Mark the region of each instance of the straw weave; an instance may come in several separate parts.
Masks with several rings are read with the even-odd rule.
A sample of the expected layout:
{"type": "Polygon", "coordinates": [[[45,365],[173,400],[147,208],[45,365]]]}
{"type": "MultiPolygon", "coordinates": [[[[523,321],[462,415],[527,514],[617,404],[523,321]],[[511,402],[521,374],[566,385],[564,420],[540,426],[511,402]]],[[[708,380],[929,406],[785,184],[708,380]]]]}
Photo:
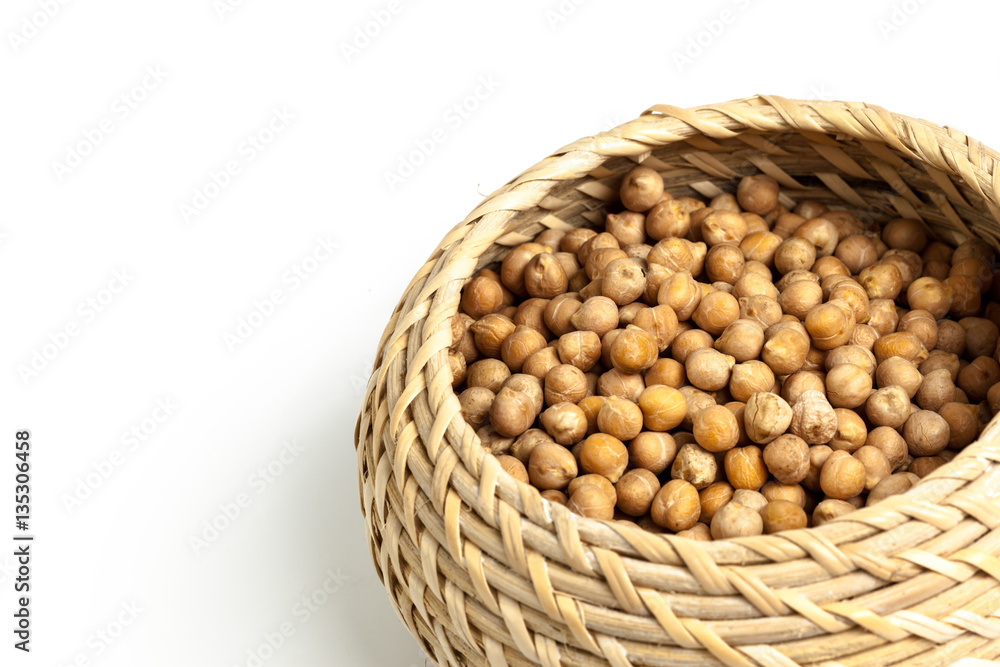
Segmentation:
{"type": "Polygon", "coordinates": [[[398,615],[438,665],[636,665],[707,665],[785,667],[796,665],[945,665],[963,657],[994,659],[1000,654],[1000,422],[994,420],[975,443],[909,491],[816,528],[714,542],[699,542],[578,516],[507,475],[462,418],[449,371],[450,318],[456,313],[463,285],[477,271],[544,229],[599,225],[624,173],[638,162],[658,169],[672,195],[706,197],[734,190],[741,176],[762,171],[779,180],[786,206],[807,198],[852,211],[860,219],[918,218],[936,238],[955,244],[973,235],[1000,247],[1000,156],[965,134],[864,103],[805,101],[761,96],[689,109],[657,105],[629,123],[559,149],[488,197],[446,236],[408,286],[381,339],[355,433],[362,506],[372,558],[398,615]]]}

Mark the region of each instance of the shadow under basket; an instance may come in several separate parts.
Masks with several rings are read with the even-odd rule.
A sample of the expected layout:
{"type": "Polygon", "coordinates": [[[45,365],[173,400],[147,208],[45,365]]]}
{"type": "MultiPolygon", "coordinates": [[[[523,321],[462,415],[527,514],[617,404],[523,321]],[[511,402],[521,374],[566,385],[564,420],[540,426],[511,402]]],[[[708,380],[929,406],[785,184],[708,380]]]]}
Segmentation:
{"type": "Polygon", "coordinates": [[[451,318],[457,311],[462,287],[476,272],[546,228],[599,227],[623,175],[638,162],[659,170],[671,195],[707,198],[735,190],[740,177],[761,171],[778,179],[786,207],[806,199],[853,211],[859,219],[918,218],[934,237],[954,245],[974,235],[1000,248],[999,154],[960,132],[861,103],[805,101],[761,96],[689,109],[656,105],[631,122],[559,149],[487,198],[447,235],[408,286],[381,339],[355,434],[362,505],[372,558],[398,614],[425,651],[438,665],[710,665],[783,667],[793,665],[944,665],[966,656],[987,659],[1000,657],[1000,425],[993,419],[976,442],[906,492],[818,527],[707,543],[652,533],[633,525],[584,518],[541,498],[539,492],[504,473],[461,415],[447,359],[451,318]]]}

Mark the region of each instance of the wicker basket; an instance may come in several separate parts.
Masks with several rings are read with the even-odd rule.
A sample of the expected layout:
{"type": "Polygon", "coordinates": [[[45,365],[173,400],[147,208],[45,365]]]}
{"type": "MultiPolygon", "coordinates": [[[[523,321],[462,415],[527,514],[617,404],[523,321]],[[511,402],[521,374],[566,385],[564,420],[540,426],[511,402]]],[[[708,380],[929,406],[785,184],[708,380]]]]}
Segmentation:
{"type": "Polygon", "coordinates": [[[1000,155],[960,132],[861,103],[800,101],[762,96],[690,109],[656,105],[632,122],[561,148],[487,198],[445,237],[409,284],[384,333],[355,434],[362,502],[372,558],[399,615],[430,657],[441,665],[767,665],[942,665],[964,657],[1000,657],[1000,425],[995,419],[975,444],[907,492],[819,527],[766,536],[705,543],[646,532],[633,526],[578,517],[502,472],[461,416],[445,353],[451,342],[449,319],[457,310],[463,284],[478,270],[547,227],[597,226],[621,176],[639,161],[659,170],[671,194],[706,197],[733,190],[741,176],[761,170],[780,181],[785,205],[811,198],[879,220],[901,216],[923,219],[936,237],[955,244],[974,234],[997,246],[1000,235],[1000,155]]]}

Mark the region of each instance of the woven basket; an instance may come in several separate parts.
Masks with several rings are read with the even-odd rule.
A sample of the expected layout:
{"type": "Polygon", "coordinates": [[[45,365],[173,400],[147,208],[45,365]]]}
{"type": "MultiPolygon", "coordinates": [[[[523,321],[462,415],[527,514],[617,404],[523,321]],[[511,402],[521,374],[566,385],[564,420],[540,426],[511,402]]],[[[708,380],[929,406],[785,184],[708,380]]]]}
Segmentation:
{"type": "Polygon", "coordinates": [[[977,442],[907,492],[819,527],[727,541],[699,542],[575,515],[504,473],[461,416],[446,356],[462,286],[474,273],[547,227],[560,229],[601,224],[606,203],[616,200],[618,180],[639,161],[659,170],[670,193],[705,198],[733,190],[741,176],[761,171],[780,181],[786,206],[806,198],[853,210],[859,219],[920,218],[938,238],[954,244],[975,235],[997,246],[1000,235],[1000,155],[960,132],[861,103],[800,101],[762,96],[690,109],[656,105],[632,122],[561,148],[494,193],[451,230],[409,284],[383,335],[357,427],[358,472],[371,554],[396,610],[424,650],[440,665],[766,665],[942,665],[964,657],[1000,657],[1000,424],[994,419],[977,442]]]}

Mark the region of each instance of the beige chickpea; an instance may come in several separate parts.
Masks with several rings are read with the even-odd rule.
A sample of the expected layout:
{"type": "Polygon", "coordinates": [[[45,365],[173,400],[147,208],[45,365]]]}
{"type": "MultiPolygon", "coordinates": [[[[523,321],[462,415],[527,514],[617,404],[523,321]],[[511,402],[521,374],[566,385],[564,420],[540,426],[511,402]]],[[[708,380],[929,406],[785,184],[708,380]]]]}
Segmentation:
{"type": "Polygon", "coordinates": [[[693,313],[692,318],[699,327],[714,336],[720,335],[724,330],[728,326],[739,317],[740,310],[737,298],[724,292],[716,291],[703,296],[698,307],[693,313]]]}
{"type": "Polygon", "coordinates": [[[646,234],[645,225],[646,216],[641,213],[626,210],[619,213],[608,213],[605,219],[605,229],[617,239],[621,247],[633,244],[640,244],[644,242],[646,234]]]}
{"type": "Polygon", "coordinates": [[[662,177],[652,168],[640,165],[635,167],[627,173],[621,183],[619,192],[623,205],[630,210],[641,212],[649,211],[661,198],[664,192],[664,183],[662,177]]]}
{"type": "Polygon", "coordinates": [[[851,513],[857,509],[855,506],[843,500],[829,498],[822,501],[816,506],[812,516],[813,522],[813,526],[820,526],[838,517],[851,513]]]}
{"type": "Polygon", "coordinates": [[[952,402],[954,396],[955,386],[952,380],[951,372],[947,369],[941,368],[930,372],[925,375],[922,383],[916,393],[916,402],[923,410],[938,411],[945,403],[952,402]]]}
{"type": "Polygon", "coordinates": [[[922,274],[923,268],[923,261],[918,253],[902,249],[890,249],[880,257],[879,264],[890,264],[895,266],[900,273],[901,279],[900,291],[907,289],[912,282],[922,274]]]}
{"type": "MultiPolygon", "coordinates": [[[[502,261],[500,272],[501,284],[515,294],[522,297],[527,295],[524,283],[524,275],[525,269],[532,258],[539,253],[547,252],[547,248],[539,243],[529,242],[520,245],[509,251],[502,261]]],[[[473,317],[478,317],[470,312],[473,317]]]]}
{"type": "Polygon", "coordinates": [[[880,449],[873,446],[863,446],[853,453],[853,457],[862,463],[865,469],[865,482],[864,487],[866,491],[871,491],[884,479],[890,476],[892,469],[887,459],[880,449]]]}
{"type": "Polygon", "coordinates": [[[704,241],[708,246],[712,246],[724,243],[738,244],[747,234],[746,220],[736,212],[726,211],[713,207],[713,211],[702,218],[700,226],[701,234],[704,241]]]}
{"type": "Polygon", "coordinates": [[[656,296],[657,304],[670,306],[679,321],[687,321],[695,311],[700,303],[702,297],[702,293],[700,288],[689,272],[682,271],[674,274],[665,279],[660,285],[656,296]]]}
{"type": "Polygon", "coordinates": [[[763,521],[759,512],[734,501],[731,501],[717,511],[712,520],[710,525],[712,537],[716,540],[759,535],[763,533],[763,521]]]}
{"type": "Polygon", "coordinates": [[[705,262],[705,271],[712,282],[719,281],[734,284],[742,274],[745,262],[744,254],[737,245],[724,244],[714,246],[708,251],[705,262]]]}
{"type": "Polygon", "coordinates": [[[748,233],[740,243],[739,247],[743,254],[747,263],[760,262],[767,271],[766,278],[771,278],[770,268],[773,264],[775,253],[782,242],[782,238],[768,230],[766,223],[758,216],[748,217],[749,214],[743,214],[747,223],[748,233]]]}
{"type": "Polygon", "coordinates": [[[783,239],[786,239],[792,236],[797,228],[806,222],[807,218],[801,215],[791,212],[784,211],[775,217],[774,224],[772,231],[783,239]]]}
{"type": "Polygon", "coordinates": [[[926,246],[928,238],[923,226],[917,219],[897,218],[886,223],[882,228],[881,237],[888,247],[919,252],[926,246]]]}
{"type": "Polygon", "coordinates": [[[525,266],[523,279],[526,290],[531,297],[548,299],[565,292],[568,285],[568,279],[561,265],[551,253],[543,252],[533,256],[525,266]]]}
{"type": "Polygon", "coordinates": [[[646,386],[650,386],[660,384],[676,388],[687,384],[686,377],[683,364],[672,358],[666,357],[660,357],[643,374],[646,386]]]}
{"type": "Polygon", "coordinates": [[[730,381],[728,386],[733,398],[738,401],[747,402],[754,393],[770,391],[775,385],[775,376],[772,370],[765,363],[755,359],[751,359],[733,366],[730,381]]]}
{"type": "Polygon", "coordinates": [[[570,450],[553,442],[540,442],[531,451],[527,468],[531,484],[540,489],[564,489],[577,476],[578,470],[577,462],[570,450]]]}
{"type": "Polygon", "coordinates": [[[963,356],[967,347],[966,338],[966,331],[959,323],[952,320],[942,319],[938,319],[938,340],[936,349],[946,352],[950,352],[959,356],[963,356]]]}
{"type": "Polygon", "coordinates": [[[584,301],[581,307],[570,319],[573,326],[578,330],[592,331],[601,336],[618,326],[618,306],[609,298],[602,296],[593,296],[584,301]]]}
{"type": "Polygon", "coordinates": [[[922,277],[915,280],[906,291],[907,301],[912,309],[928,310],[935,318],[941,318],[948,314],[952,300],[952,288],[933,278],[927,277],[922,277]]]}
{"type": "Polygon", "coordinates": [[[686,364],[688,357],[696,351],[702,349],[709,349],[713,348],[715,341],[711,334],[700,329],[691,329],[678,334],[672,344],[670,351],[672,358],[682,364],[686,364]]]}
{"type": "Polygon", "coordinates": [[[750,508],[757,512],[763,509],[766,505],[768,501],[766,497],[758,491],[750,489],[736,488],[733,494],[733,501],[750,508]]]}
{"type": "Polygon", "coordinates": [[[587,395],[588,391],[587,381],[583,371],[576,367],[568,364],[561,364],[549,370],[544,379],[544,399],[547,406],[562,402],[578,403],[587,395]]]}
{"type": "Polygon", "coordinates": [[[989,388],[1000,380],[1000,365],[992,356],[981,356],[974,359],[960,370],[956,383],[966,394],[970,402],[978,403],[986,399],[989,388]]]}
{"type": "Polygon", "coordinates": [[[809,312],[823,302],[823,295],[821,286],[815,282],[807,280],[802,280],[791,283],[778,295],[778,302],[784,312],[792,315],[800,320],[804,320],[809,312]]]}
{"type": "Polygon", "coordinates": [[[910,412],[910,401],[905,388],[895,385],[891,385],[874,391],[869,397],[865,405],[865,412],[870,422],[876,426],[888,426],[892,428],[898,428],[902,426],[910,412]]]}
{"type": "Polygon", "coordinates": [[[793,236],[789,238],[785,238],[777,249],[774,256],[774,265],[776,270],[782,274],[786,274],[798,270],[807,270],[812,267],[816,259],[816,248],[808,239],[793,236]]]}
{"type": "Polygon", "coordinates": [[[642,430],[643,422],[643,413],[637,404],[629,400],[615,396],[610,396],[605,400],[598,413],[597,422],[600,431],[623,441],[632,439],[642,430]]]}
{"type": "Polygon", "coordinates": [[[692,528],[676,532],[676,536],[696,541],[712,541],[712,539],[709,527],[704,523],[697,523],[692,528]]]}
{"type": "Polygon", "coordinates": [[[672,343],[678,332],[678,319],[672,308],[666,305],[658,305],[641,309],[635,314],[631,326],[637,327],[650,333],[654,337],[658,352],[663,352],[672,343]]]}
{"type": "Polygon", "coordinates": [[[839,234],[835,225],[822,217],[817,217],[806,221],[795,230],[794,236],[803,238],[813,243],[818,258],[832,256],[837,246],[839,239],[839,234]]]}
{"type": "Polygon", "coordinates": [[[671,467],[671,478],[676,479],[682,479],[690,483],[697,489],[702,489],[715,482],[718,471],[718,466],[714,455],[693,442],[684,444],[678,450],[671,467]]]}
{"type": "Polygon", "coordinates": [[[606,265],[603,275],[602,295],[609,298],[620,307],[634,302],[643,295],[646,287],[646,279],[645,274],[640,264],[630,257],[615,258],[606,265]]]}
{"type": "Polygon", "coordinates": [[[618,499],[616,486],[602,475],[593,473],[587,473],[579,476],[572,480],[567,487],[566,491],[568,495],[572,496],[575,491],[582,486],[591,485],[601,489],[609,499],[613,505],[616,504],[618,499]]]}
{"type": "Polygon", "coordinates": [[[836,433],[837,425],[837,418],[834,409],[823,394],[817,391],[810,390],[802,393],[793,407],[793,413],[789,428],[790,432],[798,436],[810,444],[816,445],[828,443],[836,433]]]}
{"type": "Polygon", "coordinates": [[[617,497],[617,509],[630,516],[640,517],[648,513],[661,486],[655,474],[645,469],[632,469],[625,473],[615,485],[617,497]]]}
{"type": "Polygon", "coordinates": [[[780,304],[774,299],[761,295],[756,295],[748,297],[744,297],[737,300],[740,308],[739,319],[749,319],[759,322],[766,329],[780,321],[782,313],[780,304]]]}
{"type": "Polygon", "coordinates": [[[659,264],[675,272],[688,271],[693,275],[700,273],[695,270],[696,262],[691,246],[684,242],[684,240],[676,237],[666,237],[657,242],[647,255],[647,261],[650,265],[659,264]]]}
{"type": "Polygon", "coordinates": [[[965,317],[958,322],[966,331],[966,355],[970,358],[974,359],[981,356],[992,356],[997,346],[998,339],[1000,339],[1000,328],[991,320],[980,317],[965,317]]]}
{"type": "Polygon", "coordinates": [[[571,320],[572,316],[582,307],[582,302],[576,293],[568,292],[551,298],[543,313],[544,323],[555,336],[559,337],[574,330],[571,320]]]}
{"type": "Polygon", "coordinates": [[[544,400],[543,381],[536,377],[521,373],[516,373],[505,379],[500,389],[508,388],[514,391],[522,393],[529,398],[531,404],[536,416],[540,413],[544,406],[544,400]]]}
{"type": "Polygon", "coordinates": [[[467,387],[458,395],[462,417],[475,429],[479,430],[488,420],[491,407],[496,395],[486,387],[467,387]]]}
{"type": "Polygon", "coordinates": [[[766,445],[763,451],[763,458],[765,465],[772,475],[780,482],[784,484],[797,484],[805,478],[809,470],[809,446],[803,439],[789,433],[780,436],[766,445]]]}
{"type": "Polygon", "coordinates": [[[737,188],[736,197],[739,204],[744,210],[760,215],[765,215],[771,212],[778,206],[779,184],[773,177],[763,174],[757,174],[744,177],[740,182],[737,188]]]}
{"type": "Polygon", "coordinates": [[[835,499],[846,500],[856,497],[864,491],[866,478],[866,470],[862,462],[855,458],[845,451],[835,451],[827,458],[822,467],[820,475],[820,487],[827,496],[835,499]]]}
{"type": "Polygon", "coordinates": [[[841,450],[853,452],[864,445],[867,437],[867,428],[863,419],[853,410],[842,408],[838,408],[834,410],[837,420],[837,429],[833,437],[828,444],[835,451],[841,450]]]}
{"type": "Polygon", "coordinates": [[[504,298],[502,286],[495,280],[483,276],[472,279],[462,290],[461,305],[462,310],[474,319],[478,319],[486,315],[500,310],[504,305],[504,298]]]}
{"type": "Polygon", "coordinates": [[[729,450],[736,446],[740,437],[739,425],[736,418],[732,412],[724,406],[718,405],[712,405],[701,410],[692,416],[692,424],[695,441],[703,448],[710,452],[721,452],[729,450]]]}
{"type": "Polygon", "coordinates": [[[761,358],[773,371],[777,375],[788,375],[797,371],[802,368],[810,349],[810,338],[805,328],[799,322],[780,322],[765,329],[765,340],[761,353],[761,358]]]}
{"type": "Polygon", "coordinates": [[[675,428],[681,424],[687,412],[687,403],[685,398],[677,389],[663,385],[648,385],[641,393],[637,402],[642,414],[642,423],[645,428],[651,431],[668,431],[675,428]]]}
{"type": "Polygon", "coordinates": [[[498,392],[503,383],[511,374],[510,370],[500,359],[482,359],[473,363],[468,369],[466,378],[467,386],[472,387],[485,387],[494,393],[498,392]]]}
{"type": "Polygon", "coordinates": [[[595,519],[610,520],[614,518],[614,505],[602,489],[590,484],[578,487],[576,491],[570,495],[566,507],[571,511],[582,516],[595,519]]]}
{"type": "Polygon", "coordinates": [[[842,300],[847,302],[853,311],[857,323],[865,323],[870,319],[869,308],[870,300],[864,288],[857,282],[852,279],[846,279],[838,282],[832,287],[830,291],[829,300],[842,300]]]}
{"type": "Polygon", "coordinates": [[[808,522],[808,518],[802,507],[790,501],[782,499],[778,499],[768,503],[760,512],[764,534],[772,534],[784,531],[805,528],[808,522]]]}
{"type": "Polygon", "coordinates": [[[928,350],[932,349],[937,345],[938,329],[937,321],[929,311],[923,310],[911,310],[900,318],[898,327],[898,331],[913,333],[928,350]]]}
{"type": "Polygon", "coordinates": [[[516,438],[509,449],[509,453],[514,456],[527,465],[529,461],[531,452],[537,445],[543,442],[555,442],[548,433],[541,429],[535,428],[531,428],[526,431],[516,438]]]}
{"type": "Polygon", "coordinates": [[[563,402],[550,406],[539,415],[540,422],[545,431],[549,433],[557,443],[568,446],[580,441],[585,437],[587,428],[587,420],[585,414],[577,405],[567,402],[563,402]]]}
{"type": "Polygon", "coordinates": [[[855,326],[856,322],[852,309],[842,307],[833,301],[815,307],[808,311],[804,323],[814,346],[822,350],[829,350],[848,342],[855,326]]]}
{"type": "Polygon", "coordinates": [[[532,400],[522,392],[516,391],[508,387],[504,387],[498,393],[490,406],[489,417],[492,425],[501,436],[511,438],[516,437],[531,427],[537,415],[534,409],[532,400]]]}
{"type": "Polygon", "coordinates": [[[857,345],[848,344],[829,351],[824,361],[825,370],[829,371],[838,365],[847,364],[851,364],[862,368],[870,375],[874,376],[876,369],[876,360],[874,354],[869,350],[857,345]]]}
{"type": "Polygon", "coordinates": [[[786,377],[780,388],[780,395],[793,407],[803,393],[810,390],[817,391],[824,395],[826,391],[825,384],[825,372],[815,371],[798,371],[786,377]]]}
{"type": "Polygon", "coordinates": [[[517,325],[514,331],[503,340],[500,349],[500,354],[503,361],[515,374],[521,372],[524,361],[534,353],[546,347],[547,341],[539,332],[525,325],[517,325]]]}
{"type": "Polygon", "coordinates": [[[877,384],[880,388],[888,387],[893,385],[901,387],[906,393],[909,399],[913,399],[923,381],[923,376],[918,368],[912,362],[900,357],[890,357],[878,364],[875,375],[877,384]]]}
{"type": "Polygon", "coordinates": [[[770,275],[765,276],[755,271],[748,271],[743,273],[732,287],[731,294],[738,299],[744,297],[756,295],[764,295],[774,299],[779,298],[779,291],[773,283],[770,275]]]}
{"type": "Polygon", "coordinates": [[[763,460],[762,450],[754,445],[744,447],[734,448],[726,452],[724,459],[724,466],[727,479],[735,489],[742,489],[757,490],[767,481],[768,471],[763,460]]]}
{"type": "Polygon", "coordinates": [[[905,462],[908,452],[907,443],[901,434],[894,428],[883,426],[872,429],[865,441],[865,446],[873,446],[880,450],[886,458],[892,470],[896,470],[905,462]]]}
{"type": "Polygon", "coordinates": [[[870,491],[865,505],[869,506],[873,505],[888,497],[906,492],[921,478],[912,473],[905,472],[903,473],[897,473],[887,476],[875,485],[870,491]]]}
{"type": "Polygon", "coordinates": [[[744,414],[744,423],[749,439],[758,444],[767,444],[784,434],[790,425],[793,413],[792,407],[782,398],[776,394],[765,392],[759,392],[752,395],[747,402],[744,414]]]}
{"type": "Polygon", "coordinates": [[[698,522],[701,508],[697,489],[690,483],[681,479],[672,479],[663,485],[656,494],[651,505],[650,510],[653,521],[659,525],[675,532],[692,528],[698,522]]]}
{"type": "Polygon", "coordinates": [[[830,404],[837,408],[857,408],[865,403],[872,391],[873,382],[871,374],[864,368],[850,363],[845,363],[834,366],[827,372],[826,381],[827,396],[830,404]]]}
{"type": "Polygon", "coordinates": [[[907,443],[910,455],[917,457],[924,457],[936,455],[947,447],[950,435],[948,423],[942,416],[935,412],[928,410],[918,410],[909,416],[903,427],[903,435],[907,443]]]}
{"type": "Polygon", "coordinates": [[[628,325],[614,340],[610,349],[610,361],[613,367],[623,373],[638,373],[652,366],[658,357],[659,351],[657,340],[653,334],[635,325],[628,325]]]}
{"type": "Polygon", "coordinates": [[[845,277],[851,277],[850,271],[841,260],[832,255],[819,257],[810,269],[810,271],[818,275],[822,282],[837,275],[841,275],[845,277]]]}
{"type": "Polygon", "coordinates": [[[618,396],[636,402],[644,389],[645,385],[641,374],[624,374],[613,368],[598,376],[596,391],[600,396],[618,396]]]}
{"type": "Polygon", "coordinates": [[[580,227],[568,231],[562,238],[559,243],[558,249],[563,252],[577,253],[582,245],[598,234],[591,229],[580,227]]]}
{"type": "Polygon", "coordinates": [[[834,255],[844,263],[852,274],[856,274],[875,263],[878,259],[877,249],[872,239],[862,234],[854,234],[840,240],[835,249],[834,255]]]}
{"type": "Polygon", "coordinates": [[[760,492],[769,503],[775,500],[785,500],[793,503],[799,507],[805,508],[808,498],[806,492],[800,484],[783,484],[774,480],[770,480],[761,487],[760,492]]]}
{"type": "Polygon", "coordinates": [[[706,524],[710,524],[712,519],[717,511],[723,506],[732,500],[734,492],[733,488],[727,481],[719,481],[711,484],[699,491],[700,512],[699,521],[706,524]]]}
{"type": "Polygon", "coordinates": [[[685,364],[685,369],[688,380],[696,387],[705,391],[717,391],[727,386],[730,380],[732,370],[735,365],[735,359],[712,348],[702,348],[694,351],[688,355],[685,364]]]}
{"type": "Polygon", "coordinates": [[[552,344],[534,353],[526,359],[522,367],[522,373],[528,374],[537,378],[543,379],[548,372],[552,368],[560,364],[557,348],[552,344]]]}
{"type": "Polygon", "coordinates": [[[899,317],[896,311],[894,302],[890,299],[876,298],[869,301],[869,319],[868,324],[882,337],[895,332],[898,325],[899,317]]]}
{"type": "Polygon", "coordinates": [[[977,315],[982,308],[982,296],[979,290],[979,283],[972,277],[964,275],[953,275],[942,281],[944,288],[951,291],[952,299],[948,315],[956,319],[977,315]]]}
{"type": "Polygon", "coordinates": [[[677,446],[674,439],[670,434],[662,432],[643,431],[633,438],[628,444],[629,462],[633,468],[640,468],[648,470],[654,474],[659,475],[672,464],[677,452],[677,446]]]}
{"type": "Polygon", "coordinates": [[[515,457],[508,455],[501,455],[497,457],[502,469],[509,474],[515,479],[526,484],[529,484],[529,476],[523,463],[515,457]]]}
{"type": "Polygon", "coordinates": [[[854,332],[849,342],[850,344],[859,346],[871,351],[875,341],[879,338],[879,334],[873,327],[866,323],[861,323],[856,325],[854,332]]]}
{"type": "Polygon", "coordinates": [[[914,333],[901,331],[881,336],[875,343],[872,350],[876,358],[876,362],[880,364],[885,360],[891,357],[900,357],[918,364],[925,360],[928,355],[927,350],[914,333]]]}
{"type": "Polygon", "coordinates": [[[690,212],[684,202],[677,199],[661,200],[650,209],[645,218],[645,233],[656,242],[667,237],[685,237],[690,229],[690,212]]]}
{"type": "Polygon", "coordinates": [[[585,472],[599,474],[608,478],[612,483],[617,482],[625,470],[628,463],[628,452],[626,447],[618,438],[604,433],[596,433],[587,437],[583,442],[580,451],[580,466],[585,472]]]}
{"type": "Polygon", "coordinates": [[[922,479],[936,470],[947,462],[945,459],[939,456],[923,456],[914,458],[907,468],[907,472],[911,473],[922,479]]]}
{"type": "Polygon", "coordinates": [[[559,359],[562,363],[574,366],[584,372],[589,371],[600,360],[601,348],[601,339],[594,331],[572,331],[559,337],[557,345],[557,351],[559,359]]]}
{"type": "Polygon", "coordinates": [[[716,349],[725,354],[733,357],[738,362],[744,362],[758,357],[763,347],[764,341],[764,328],[757,320],[745,319],[737,319],[725,328],[715,343],[716,349]]]}
{"type": "Polygon", "coordinates": [[[952,450],[959,450],[972,443],[978,435],[980,430],[980,405],[965,404],[956,402],[950,402],[942,405],[938,412],[949,425],[949,437],[948,448],[952,450]]]}

